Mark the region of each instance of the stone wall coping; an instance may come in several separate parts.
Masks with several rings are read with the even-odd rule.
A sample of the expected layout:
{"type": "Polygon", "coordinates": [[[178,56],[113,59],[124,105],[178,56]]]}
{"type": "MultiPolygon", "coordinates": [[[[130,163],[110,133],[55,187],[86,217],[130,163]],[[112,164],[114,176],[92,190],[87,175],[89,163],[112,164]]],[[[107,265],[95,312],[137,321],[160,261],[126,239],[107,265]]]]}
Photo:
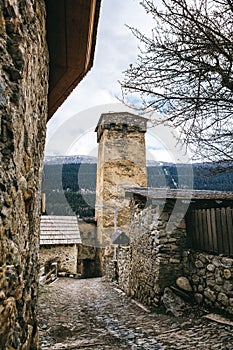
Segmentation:
{"type": "Polygon", "coordinates": [[[126,194],[137,194],[147,198],[156,199],[200,199],[229,200],[233,200],[233,192],[214,191],[202,190],[195,190],[179,189],[161,188],[139,187],[123,186],[126,194]]]}
{"type": "Polygon", "coordinates": [[[104,129],[109,129],[122,130],[125,128],[132,131],[146,132],[147,130],[147,123],[148,119],[128,112],[108,112],[110,113],[105,113],[101,114],[100,118],[96,127],[95,132],[97,132],[97,141],[99,142],[100,139],[104,129]]]}

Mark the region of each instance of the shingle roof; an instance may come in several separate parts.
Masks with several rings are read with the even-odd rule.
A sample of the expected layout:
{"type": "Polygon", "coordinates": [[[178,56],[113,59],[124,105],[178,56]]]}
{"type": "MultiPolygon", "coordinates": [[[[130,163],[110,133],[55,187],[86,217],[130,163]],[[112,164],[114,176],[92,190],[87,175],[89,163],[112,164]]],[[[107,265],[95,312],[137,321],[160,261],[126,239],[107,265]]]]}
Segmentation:
{"type": "Polygon", "coordinates": [[[53,245],[57,244],[61,245],[82,243],[81,240],[80,233],[78,225],[77,216],[50,216],[44,215],[46,216],[41,216],[40,229],[40,245],[53,245]]]}

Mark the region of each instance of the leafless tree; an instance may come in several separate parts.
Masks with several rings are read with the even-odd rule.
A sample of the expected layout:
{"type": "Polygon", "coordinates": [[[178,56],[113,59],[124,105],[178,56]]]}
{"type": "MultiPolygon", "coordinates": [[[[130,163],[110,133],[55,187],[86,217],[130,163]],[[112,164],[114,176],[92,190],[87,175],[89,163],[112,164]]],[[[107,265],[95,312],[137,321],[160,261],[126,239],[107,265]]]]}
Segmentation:
{"type": "Polygon", "coordinates": [[[233,0],[142,0],[142,5],[147,12],[153,16],[154,26],[151,37],[146,36],[137,29],[130,28],[140,42],[140,51],[137,62],[129,67],[125,72],[124,79],[121,83],[124,101],[130,105],[137,100],[137,106],[145,112],[152,110],[157,111],[161,122],[169,122],[178,129],[182,140],[193,149],[196,158],[218,161],[233,161],[233,149],[232,145],[233,125],[232,117],[233,101],[233,0]]]}

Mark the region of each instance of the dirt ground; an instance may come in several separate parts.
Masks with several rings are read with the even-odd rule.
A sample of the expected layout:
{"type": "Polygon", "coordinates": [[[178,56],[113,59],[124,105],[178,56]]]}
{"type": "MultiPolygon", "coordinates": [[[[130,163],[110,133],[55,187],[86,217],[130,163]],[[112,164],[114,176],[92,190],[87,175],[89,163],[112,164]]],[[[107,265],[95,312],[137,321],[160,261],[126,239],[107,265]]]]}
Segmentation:
{"type": "Polygon", "coordinates": [[[85,279],[59,278],[54,284],[40,288],[39,308],[40,344],[42,350],[68,349],[97,350],[106,349],[117,350],[124,349],[155,350],[171,349],[204,350],[233,350],[233,326],[214,322],[192,313],[188,317],[177,318],[154,311],[149,312],[132,301],[113,284],[105,282],[103,278],[85,279]]]}

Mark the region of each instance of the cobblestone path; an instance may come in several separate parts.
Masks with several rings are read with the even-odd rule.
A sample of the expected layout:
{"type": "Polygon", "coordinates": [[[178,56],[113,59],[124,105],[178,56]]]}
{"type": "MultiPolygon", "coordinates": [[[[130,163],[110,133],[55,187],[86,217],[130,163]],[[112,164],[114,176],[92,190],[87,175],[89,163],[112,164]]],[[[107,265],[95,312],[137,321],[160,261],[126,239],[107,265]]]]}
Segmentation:
{"type": "Polygon", "coordinates": [[[185,318],[177,318],[154,312],[148,312],[134,303],[113,285],[106,282],[100,278],[82,280],[63,278],[58,280],[52,285],[41,288],[39,302],[40,341],[42,350],[68,349],[97,350],[106,349],[113,350],[128,349],[151,350],[173,349],[202,350],[233,350],[233,326],[217,323],[191,314],[185,318]]]}

